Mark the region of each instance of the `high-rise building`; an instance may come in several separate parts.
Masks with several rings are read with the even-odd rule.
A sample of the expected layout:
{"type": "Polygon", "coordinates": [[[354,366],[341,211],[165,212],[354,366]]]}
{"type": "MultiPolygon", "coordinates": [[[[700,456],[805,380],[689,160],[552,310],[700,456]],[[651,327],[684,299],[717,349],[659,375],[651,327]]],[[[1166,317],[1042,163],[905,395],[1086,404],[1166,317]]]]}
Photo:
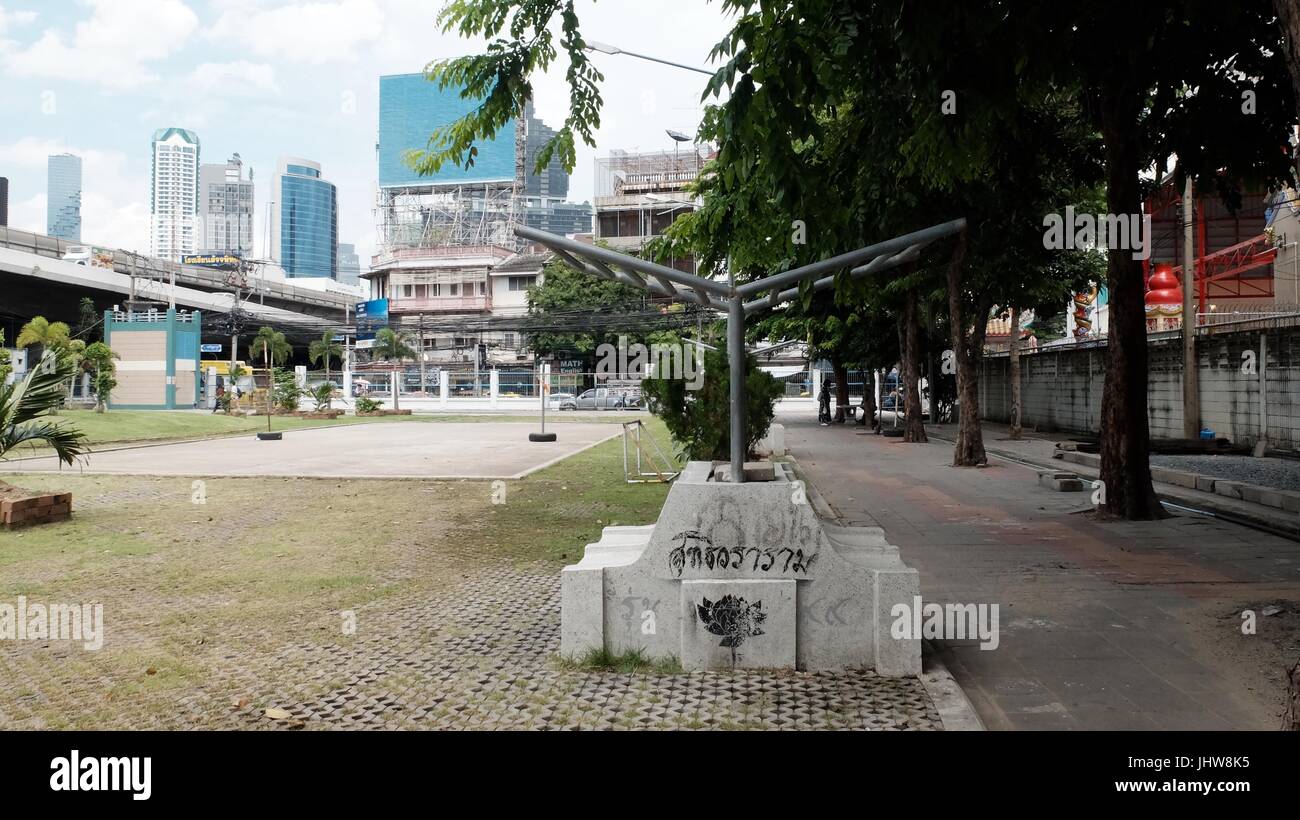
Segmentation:
{"type": "Polygon", "coordinates": [[[593,231],[593,209],[589,203],[575,203],[567,201],[570,177],[564,169],[557,152],[553,154],[547,166],[539,173],[534,173],[537,155],[545,144],[556,135],[556,131],[537,117],[531,100],[525,108],[525,166],[526,172],[522,213],[524,223],[531,227],[562,235],[587,234],[593,231]]]}
{"type": "Polygon", "coordinates": [[[253,249],[254,189],[251,167],[245,178],[242,158],[236,153],[224,164],[202,164],[199,172],[201,229],[199,244],[200,253],[204,255],[233,255],[243,257],[251,256],[253,249]]]}
{"type": "Polygon", "coordinates": [[[280,159],[273,183],[271,233],[271,254],[289,277],[325,277],[337,279],[338,263],[338,208],[336,186],[322,178],[320,164],[306,159],[289,157],[280,159]]]}
{"type": "Polygon", "coordinates": [[[200,141],[195,133],[185,129],[171,127],[155,131],[152,139],[151,206],[151,250],[155,257],[179,262],[182,257],[196,252],[200,241],[199,208],[199,173],[200,141]]]}
{"type": "Polygon", "coordinates": [[[81,235],[82,160],[78,156],[66,153],[48,157],[47,198],[47,232],[49,236],[79,243],[81,235]]]}
{"type": "Polygon", "coordinates": [[[360,273],[360,260],[354,244],[340,243],[338,247],[338,281],[343,284],[358,285],[360,273]]]}
{"type": "Polygon", "coordinates": [[[4,177],[0,177],[0,226],[8,226],[8,193],[9,183],[8,178],[4,177]]]}

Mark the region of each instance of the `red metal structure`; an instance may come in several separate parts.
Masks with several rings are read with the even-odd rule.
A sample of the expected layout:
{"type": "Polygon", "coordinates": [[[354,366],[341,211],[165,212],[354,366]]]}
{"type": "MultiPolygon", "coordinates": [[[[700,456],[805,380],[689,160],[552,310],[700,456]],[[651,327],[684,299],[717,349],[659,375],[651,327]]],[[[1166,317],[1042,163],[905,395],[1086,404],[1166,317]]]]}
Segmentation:
{"type": "MultiPolygon", "coordinates": [[[[1278,251],[1264,234],[1267,193],[1251,191],[1243,193],[1241,207],[1235,212],[1229,211],[1217,197],[1196,196],[1194,204],[1196,255],[1194,262],[1197,292],[1197,314],[1206,314],[1208,301],[1227,301],[1231,311],[1233,300],[1272,301],[1274,294],[1273,264],[1278,251]]],[[[1149,282],[1153,267],[1160,262],[1170,264],[1181,282],[1183,253],[1182,196],[1170,177],[1144,204],[1144,211],[1151,216],[1152,252],[1144,264],[1144,275],[1149,282]]]]}

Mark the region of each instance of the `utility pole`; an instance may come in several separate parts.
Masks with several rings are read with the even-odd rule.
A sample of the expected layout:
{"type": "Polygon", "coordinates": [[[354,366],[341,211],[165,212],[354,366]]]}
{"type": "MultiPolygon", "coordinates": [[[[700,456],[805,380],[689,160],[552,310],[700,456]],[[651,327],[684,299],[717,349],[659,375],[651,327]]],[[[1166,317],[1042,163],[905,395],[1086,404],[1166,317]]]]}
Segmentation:
{"type": "MultiPolygon", "coordinates": [[[[1183,205],[1184,239],[1182,296],[1183,384],[1183,437],[1192,440],[1199,436],[1200,417],[1198,364],[1195,348],[1197,317],[1195,312],[1193,294],[1196,287],[1193,226],[1193,182],[1189,174],[1185,181],[1183,205]]],[[[1153,239],[1148,236],[1147,243],[1153,239]]]]}
{"type": "Polygon", "coordinates": [[[418,351],[420,370],[420,391],[422,394],[427,392],[426,379],[426,369],[423,321],[424,315],[422,312],[418,317],[418,351]]]}

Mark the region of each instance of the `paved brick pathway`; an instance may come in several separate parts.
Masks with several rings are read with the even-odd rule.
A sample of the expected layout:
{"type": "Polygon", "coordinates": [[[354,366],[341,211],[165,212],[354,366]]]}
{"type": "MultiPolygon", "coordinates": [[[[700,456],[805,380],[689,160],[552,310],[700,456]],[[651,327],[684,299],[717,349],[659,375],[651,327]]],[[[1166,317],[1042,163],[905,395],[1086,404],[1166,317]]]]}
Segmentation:
{"type": "Polygon", "coordinates": [[[102,692],[122,682],[106,678],[96,654],[59,644],[0,642],[0,677],[11,692],[24,692],[0,710],[0,729],[44,728],[38,713],[54,711],[74,723],[102,729],[188,728],[311,729],[940,729],[940,716],[919,679],[882,678],[868,672],[821,674],[744,672],[732,673],[627,674],[559,668],[555,657],[559,647],[559,575],[552,563],[519,567],[508,563],[477,573],[446,595],[384,599],[358,611],[354,635],[288,642],[277,638],[272,624],[254,634],[227,634],[186,648],[187,661],[213,670],[201,688],[177,691],[169,709],[159,709],[158,700],[126,697],[106,702],[102,692]],[[289,716],[278,720],[266,717],[266,708],[283,709],[289,716]]]}
{"type": "Polygon", "coordinates": [[[951,468],[951,445],[939,441],[920,446],[869,434],[852,425],[819,427],[812,412],[779,416],[787,428],[787,442],[806,474],[841,517],[850,523],[878,524],[919,572],[926,601],[1000,604],[1001,646],[982,652],[973,641],[940,641],[940,653],[989,728],[1273,729],[1278,726],[1282,700],[1281,662],[1300,658],[1300,544],[1205,517],[1178,517],[1155,523],[1102,520],[1091,512],[1087,493],[1058,493],[1038,486],[1033,469],[997,460],[987,469],[951,468]],[[1258,611],[1258,635],[1241,635],[1241,609],[1258,611]],[[1261,614],[1267,602],[1280,607],[1275,616],[1261,614]]]}

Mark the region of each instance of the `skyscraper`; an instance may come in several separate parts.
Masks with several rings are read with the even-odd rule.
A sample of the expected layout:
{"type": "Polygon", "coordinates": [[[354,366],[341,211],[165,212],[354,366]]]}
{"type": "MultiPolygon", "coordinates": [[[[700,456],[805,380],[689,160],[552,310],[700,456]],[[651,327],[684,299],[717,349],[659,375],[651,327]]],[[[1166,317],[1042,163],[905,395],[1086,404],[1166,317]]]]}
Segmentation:
{"type": "Polygon", "coordinates": [[[8,179],[5,177],[0,177],[0,226],[7,226],[8,222],[8,179]]]}
{"type": "Polygon", "coordinates": [[[271,254],[289,277],[322,277],[337,278],[338,264],[338,211],[336,186],[322,178],[319,163],[299,158],[281,158],[273,181],[271,254]]]}
{"type": "Polygon", "coordinates": [[[354,244],[340,243],[338,247],[338,281],[343,284],[358,285],[360,273],[360,260],[354,244]]]}
{"type": "Polygon", "coordinates": [[[236,153],[224,164],[202,164],[199,172],[201,229],[199,248],[201,254],[249,256],[253,253],[254,188],[251,168],[245,179],[241,156],[236,153]]]}
{"type": "Polygon", "coordinates": [[[199,169],[200,141],[193,131],[171,127],[155,131],[152,139],[151,208],[151,250],[155,257],[179,262],[184,255],[196,253],[200,239],[199,210],[199,169]]]}
{"type": "Polygon", "coordinates": [[[65,153],[48,157],[47,198],[47,232],[49,236],[79,243],[81,236],[81,225],[82,163],[80,157],[65,153]]]}

